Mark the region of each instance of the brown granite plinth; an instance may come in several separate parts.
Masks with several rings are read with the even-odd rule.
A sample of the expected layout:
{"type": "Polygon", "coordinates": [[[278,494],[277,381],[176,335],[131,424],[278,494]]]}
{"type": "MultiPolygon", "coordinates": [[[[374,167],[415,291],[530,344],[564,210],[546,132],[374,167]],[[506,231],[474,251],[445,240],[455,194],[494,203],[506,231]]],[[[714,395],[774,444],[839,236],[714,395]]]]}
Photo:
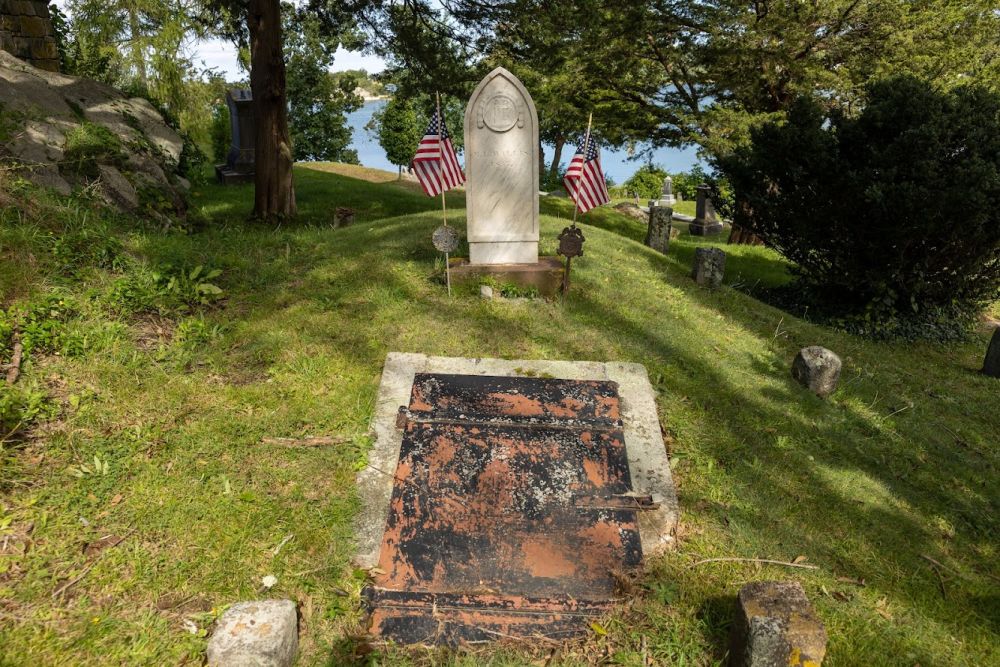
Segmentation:
{"type": "Polygon", "coordinates": [[[453,286],[477,281],[488,277],[502,284],[509,283],[524,289],[536,288],[541,296],[552,297],[559,293],[564,273],[564,261],[558,257],[540,257],[538,262],[533,264],[505,264],[475,265],[463,258],[454,258],[450,259],[451,278],[453,286]]]}

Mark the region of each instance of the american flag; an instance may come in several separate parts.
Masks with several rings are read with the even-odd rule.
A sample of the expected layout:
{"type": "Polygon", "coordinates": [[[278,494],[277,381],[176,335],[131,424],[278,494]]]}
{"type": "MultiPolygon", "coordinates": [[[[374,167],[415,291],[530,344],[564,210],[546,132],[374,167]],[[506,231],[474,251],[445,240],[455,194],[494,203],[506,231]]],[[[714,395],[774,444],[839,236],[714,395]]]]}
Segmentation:
{"type": "Polygon", "coordinates": [[[593,136],[585,139],[586,147],[582,142],[571,161],[564,179],[564,183],[567,191],[576,203],[580,212],[584,213],[595,207],[608,203],[610,199],[605,180],[601,167],[597,144],[593,136]]]}
{"type": "Polygon", "coordinates": [[[431,118],[429,125],[412,161],[412,167],[423,189],[428,196],[435,196],[465,183],[465,178],[443,121],[436,110],[431,118]]]}

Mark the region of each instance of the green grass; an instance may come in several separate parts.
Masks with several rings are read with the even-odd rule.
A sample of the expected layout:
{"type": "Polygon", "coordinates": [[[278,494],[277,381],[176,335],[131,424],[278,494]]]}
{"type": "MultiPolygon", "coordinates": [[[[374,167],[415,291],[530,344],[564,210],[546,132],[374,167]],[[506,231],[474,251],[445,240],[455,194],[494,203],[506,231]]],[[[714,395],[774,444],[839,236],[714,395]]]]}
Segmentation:
{"type": "MultiPolygon", "coordinates": [[[[31,216],[6,212],[0,231],[2,259],[22,266],[0,270],[3,306],[34,300],[55,288],[74,300],[79,311],[67,325],[89,342],[74,354],[32,354],[21,381],[44,387],[59,414],[33,428],[24,441],[4,443],[0,524],[0,642],[4,664],[200,664],[211,619],[229,602],[261,596],[260,578],[273,573],[279,584],[266,595],[294,598],[302,611],[300,664],[525,664],[548,655],[547,648],[503,646],[464,652],[380,649],[361,659],[359,593],[364,577],[350,566],[355,473],[365,465],[370,420],[382,363],[389,350],[461,356],[635,361],[645,365],[653,382],[680,495],[682,522],[676,550],[648,560],[627,606],[604,623],[607,634],[569,645],[553,664],[597,662],[606,650],[618,664],[639,665],[643,638],[657,664],[714,665],[723,659],[735,592],[746,581],[765,578],[801,580],[831,634],[827,665],[985,665],[999,662],[997,381],[978,374],[987,338],[951,345],[875,343],[804,322],[727,287],[713,293],[695,287],[687,275],[696,239],[682,233],[665,257],[641,246],[642,225],[610,210],[593,211],[580,219],[587,238],[585,256],[574,263],[573,293],[565,303],[505,303],[460,296],[450,299],[432,275],[438,258],[429,237],[440,221],[440,201],[425,198],[406,183],[376,183],[299,167],[295,173],[301,220],[277,229],[246,223],[252,189],[200,186],[194,203],[210,220],[198,233],[165,235],[129,221],[110,222],[129,259],[123,269],[77,266],[70,275],[51,254],[50,232],[65,204],[37,200],[31,216]],[[118,281],[164,266],[220,268],[221,303],[154,314],[130,312],[111,296],[118,281]],[[796,350],[812,343],[833,348],[846,362],[840,390],[826,402],[809,395],[792,382],[788,369],[796,350]],[[738,563],[693,563],[720,556],[807,559],[817,571],[738,563]],[[292,449],[263,443],[264,437],[345,436],[342,446],[292,449]],[[335,231],[329,225],[336,206],[357,208],[357,224],[335,231]],[[125,540],[105,549],[108,534],[125,540]],[[81,576],[62,596],[52,593],[81,576]],[[937,575],[927,556],[945,565],[937,575]]],[[[728,281],[742,286],[787,280],[783,264],[765,248],[729,248],[728,281]]],[[[572,214],[568,201],[542,200],[542,250],[552,254],[557,234],[572,214]]],[[[448,200],[452,222],[464,226],[461,193],[448,200]]]]}

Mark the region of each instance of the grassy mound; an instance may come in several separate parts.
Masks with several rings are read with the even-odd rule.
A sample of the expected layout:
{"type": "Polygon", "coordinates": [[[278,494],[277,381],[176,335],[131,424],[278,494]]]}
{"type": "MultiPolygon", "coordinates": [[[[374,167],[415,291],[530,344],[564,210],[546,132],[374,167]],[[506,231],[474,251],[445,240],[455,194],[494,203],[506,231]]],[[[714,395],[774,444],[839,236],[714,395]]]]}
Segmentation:
{"type": "MultiPolygon", "coordinates": [[[[801,321],[732,289],[701,291],[687,276],[696,241],[682,235],[666,258],[641,246],[642,225],[610,210],[585,215],[586,255],[574,264],[574,291],[565,303],[490,302],[462,295],[449,299],[436,277],[430,234],[440,222],[440,201],[427,199],[405,183],[380,183],[299,167],[297,185],[302,221],[277,229],[245,224],[252,190],[203,186],[194,201],[210,222],[197,233],[164,235],[133,220],[95,218],[85,204],[34,198],[31,215],[19,215],[9,200],[0,227],[2,308],[27,313],[55,292],[72,305],[50,325],[55,341],[30,353],[21,380],[45,392],[52,414],[4,443],[0,498],[0,642],[12,664],[171,664],[200,661],[209,624],[228,602],[262,595],[261,577],[274,574],[279,582],[267,595],[294,598],[302,609],[301,664],[522,664],[548,656],[551,647],[495,647],[456,654],[392,649],[364,657],[358,595],[365,577],[349,565],[355,473],[365,465],[369,424],[383,359],[389,350],[464,356],[634,361],[645,365],[658,392],[658,407],[680,492],[682,523],[676,551],[649,561],[626,606],[588,639],[564,647],[553,664],[580,664],[611,655],[620,664],[639,664],[642,645],[659,664],[713,664],[723,659],[734,594],[749,579],[800,579],[830,631],[830,665],[990,664],[999,660],[997,407],[997,381],[978,375],[986,338],[959,346],[874,344],[801,321]],[[831,347],[846,361],[841,390],[825,403],[798,388],[788,370],[796,350],[810,343],[831,347]],[[115,256],[55,256],[56,220],[77,206],[76,224],[93,229],[99,220],[115,256]],[[794,560],[803,555],[818,571],[733,562],[695,564],[713,556],[794,560]],[[343,444],[299,448],[266,438],[339,435],[343,444]],[[333,211],[340,205],[358,210],[354,226],[332,230],[333,211]]],[[[745,285],[783,282],[784,267],[765,249],[738,247],[730,261],[727,279],[745,285]]],[[[567,201],[543,200],[542,250],[550,254],[571,210],[567,201]]],[[[458,192],[447,203],[461,228],[464,199],[458,192]]]]}

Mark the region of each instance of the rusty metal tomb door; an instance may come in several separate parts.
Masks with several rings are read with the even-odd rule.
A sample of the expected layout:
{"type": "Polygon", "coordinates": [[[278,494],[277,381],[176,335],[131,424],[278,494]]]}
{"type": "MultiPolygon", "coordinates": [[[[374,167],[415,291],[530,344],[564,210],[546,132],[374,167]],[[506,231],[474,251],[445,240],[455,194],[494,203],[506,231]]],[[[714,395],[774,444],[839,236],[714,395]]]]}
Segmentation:
{"type": "Polygon", "coordinates": [[[608,611],[615,598],[615,572],[639,565],[642,554],[635,513],[642,503],[632,493],[616,382],[534,378],[417,374],[408,408],[401,408],[399,424],[404,433],[375,582],[365,592],[373,634],[404,643],[450,643],[543,635],[556,638],[586,630],[589,618],[608,611]]]}

